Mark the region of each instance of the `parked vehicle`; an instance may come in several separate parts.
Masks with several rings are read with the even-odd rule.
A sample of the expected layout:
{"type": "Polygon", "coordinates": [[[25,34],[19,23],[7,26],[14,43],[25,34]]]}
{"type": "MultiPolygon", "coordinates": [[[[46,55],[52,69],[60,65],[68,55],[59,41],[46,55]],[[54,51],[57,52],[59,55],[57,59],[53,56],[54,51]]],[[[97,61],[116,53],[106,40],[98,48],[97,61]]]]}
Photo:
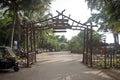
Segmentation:
{"type": "Polygon", "coordinates": [[[16,56],[10,47],[0,46],[0,69],[8,69],[12,68],[13,70],[17,72],[18,71],[19,71],[18,61],[17,63],[16,58],[16,56]]]}

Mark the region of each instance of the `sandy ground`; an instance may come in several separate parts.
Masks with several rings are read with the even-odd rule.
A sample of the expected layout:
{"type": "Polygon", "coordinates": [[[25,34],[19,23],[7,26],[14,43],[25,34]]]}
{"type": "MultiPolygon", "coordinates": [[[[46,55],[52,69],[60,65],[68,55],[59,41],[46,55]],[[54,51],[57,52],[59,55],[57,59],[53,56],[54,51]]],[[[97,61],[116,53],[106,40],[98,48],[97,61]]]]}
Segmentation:
{"type": "Polygon", "coordinates": [[[20,71],[19,72],[15,72],[11,70],[8,70],[0,71],[0,80],[116,80],[110,77],[100,70],[94,69],[89,68],[85,66],[81,63],[81,55],[77,54],[70,54],[72,53],[65,51],[67,52],[61,51],[63,52],[51,52],[39,54],[37,56],[37,63],[35,63],[35,64],[30,67],[32,68],[24,68],[20,69],[20,71]]]}

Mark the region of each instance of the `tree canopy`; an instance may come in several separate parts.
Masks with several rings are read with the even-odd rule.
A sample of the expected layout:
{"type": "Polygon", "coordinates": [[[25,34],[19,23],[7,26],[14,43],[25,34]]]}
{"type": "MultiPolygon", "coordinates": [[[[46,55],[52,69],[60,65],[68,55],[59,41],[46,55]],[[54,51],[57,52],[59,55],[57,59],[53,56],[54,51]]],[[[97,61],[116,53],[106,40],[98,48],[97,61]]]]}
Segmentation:
{"type": "Polygon", "coordinates": [[[88,22],[92,22],[92,21],[96,23],[96,24],[100,26],[98,30],[100,31],[107,32],[108,32],[108,31],[113,33],[114,38],[114,42],[117,46],[119,44],[119,40],[118,36],[120,29],[120,20],[119,22],[120,16],[119,17],[120,13],[120,1],[118,0],[85,0],[87,3],[88,4],[88,8],[92,9],[90,10],[93,11],[92,15],[88,20],[88,22]],[[97,11],[94,11],[95,10],[97,11]]]}
{"type": "Polygon", "coordinates": [[[39,19],[43,19],[45,17],[46,13],[49,9],[50,5],[49,7],[51,1],[53,0],[36,0],[38,1],[34,0],[0,0],[0,26],[1,24],[0,29],[0,35],[1,35],[0,39],[0,43],[1,45],[12,46],[13,44],[13,40],[19,39],[18,38],[18,34],[21,33],[22,33],[21,26],[20,28],[21,22],[23,22],[25,20],[30,21],[35,20],[35,21],[39,19]]]}
{"type": "MultiPolygon", "coordinates": [[[[82,53],[84,42],[84,31],[81,31],[78,35],[73,37],[72,39],[68,41],[67,48],[69,50],[73,52],[82,53]]],[[[92,41],[93,47],[99,46],[100,43],[102,43],[102,34],[100,34],[95,31],[93,31],[93,40],[92,41]]],[[[92,40],[88,39],[88,44],[92,43],[90,41],[92,40]]],[[[89,35],[88,35],[89,37],[91,36],[89,35]]],[[[91,47],[90,45],[89,48],[91,47]]]]}
{"type": "Polygon", "coordinates": [[[112,28],[112,30],[117,31],[119,31],[120,29],[119,30],[120,26],[119,19],[120,19],[119,14],[120,16],[120,7],[119,9],[120,5],[120,3],[119,5],[120,1],[118,0],[84,0],[87,2],[88,6],[89,9],[90,7],[91,11],[96,10],[97,12],[98,13],[93,13],[92,16],[92,18],[95,18],[93,20],[98,23],[98,22],[101,23],[100,25],[105,27],[106,25],[108,28],[112,28]],[[104,25],[101,24],[104,23],[104,25]]]}

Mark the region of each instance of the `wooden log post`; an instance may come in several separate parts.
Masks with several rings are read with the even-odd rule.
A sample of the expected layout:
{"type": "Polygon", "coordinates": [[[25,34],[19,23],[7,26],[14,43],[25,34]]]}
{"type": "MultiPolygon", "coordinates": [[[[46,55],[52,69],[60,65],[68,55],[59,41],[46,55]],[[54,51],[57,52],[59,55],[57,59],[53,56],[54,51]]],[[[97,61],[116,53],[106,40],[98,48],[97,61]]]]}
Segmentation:
{"type": "Polygon", "coordinates": [[[86,58],[86,62],[84,63],[88,64],[88,42],[89,36],[88,31],[88,27],[87,25],[86,36],[86,50],[85,54],[86,58]]]}
{"type": "Polygon", "coordinates": [[[85,63],[85,49],[86,45],[85,41],[86,37],[86,29],[84,29],[84,33],[83,46],[83,58],[82,62],[85,63]]]}
{"type": "Polygon", "coordinates": [[[36,63],[36,52],[37,54],[36,45],[36,34],[37,36],[34,26],[33,29],[33,38],[34,50],[35,54],[34,59],[36,63]]]}
{"type": "Polygon", "coordinates": [[[29,33],[28,26],[29,26],[27,22],[26,31],[26,46],[27,58],[27,67],[29,67],[29,42],[28,44],[29,40],[29,35],[28,31],[29,33]]]}
{"type": "Polygon", "coordinates": [[[92,43],[93,43],[92,37],[93,39],[93,29],[92,31],[93,27],[91,22],[90,31],[90,67],[94,66],[93,65],[92,60],[92,55],[93,51],[92,50],[93,48],[91,47],[93,47],[92,43]]]}
{"type": "Polygon", "coordinates": [[[33,33],[32,28],[32,24],[30,22],[30,50],[32,53],[33,49],[32,43],[33,45],[32,41],[33,43],[32,39],[33,35],[32,31],[33,33]]]}

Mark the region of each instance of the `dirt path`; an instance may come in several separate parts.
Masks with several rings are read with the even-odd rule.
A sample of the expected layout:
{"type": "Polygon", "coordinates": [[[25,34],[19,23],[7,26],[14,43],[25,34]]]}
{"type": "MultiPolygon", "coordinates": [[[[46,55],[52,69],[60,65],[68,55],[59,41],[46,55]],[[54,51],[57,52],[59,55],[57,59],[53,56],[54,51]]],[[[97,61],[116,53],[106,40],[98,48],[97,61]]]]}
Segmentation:
{"type": "Polygon", "coordinates": [[[24,68],[19,71],[20,72],[6,71],[0,72],[0,80],[115,80],[110,77],[106,75],[106,74],[99,70],[91,69],[85,66],[81,63],[81,56],[77,54],[71,54],[68,52],[52,52],[50,53],[51,52],[47,53],[39,54],[37,56],[37,63],[36,63],[30,68],[24,68]]]}

